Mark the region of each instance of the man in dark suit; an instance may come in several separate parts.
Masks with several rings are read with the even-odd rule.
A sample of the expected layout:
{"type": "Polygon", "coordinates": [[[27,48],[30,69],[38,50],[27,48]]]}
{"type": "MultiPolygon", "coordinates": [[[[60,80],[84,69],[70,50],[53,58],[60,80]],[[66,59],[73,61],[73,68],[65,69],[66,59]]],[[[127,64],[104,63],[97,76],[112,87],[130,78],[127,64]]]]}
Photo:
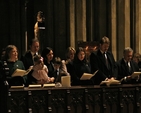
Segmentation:
{"type": "Polygon", "coordinates": [[[93,73],[97,70],[99,70],[96,75],[95,75],[93,79],[94,79],[94,83],[96,84],[100,84],[100,82],[104,80],[115,79],[115,66],[116,68],[115,64],[115,60],[112,53],[109,51],[108,50],[110,45],[110,41],[108,37],[104,36],[100,41],[99,49],[95,52],[92,52],[90,56],[90,61],[92,73],[93,73]]]}
{"type": "MultiPolygon", "coordinates": [[[[30,68],[29,67],[34,65],[33,58],[35,55],[38,55],[39,48],[40,44],[39,46],[39,40],[37,39],[32,39],[29,46],[30,46],[30,50],[29,50],[25,53],[26,54],[21,57],[21,61],[22,61],[26,70],[30,68]]],[[[31,76],[32,70],[28,75],[27,81],[28,79],[27,84],[33,83],[31,82],[36,80],[31,76]]]]}
{"type": "Polygon", "coordinates": [[[126,47],[123,52],[123,58],[118,61],[117,64],[117,79],[122,80],[123,83],[131,83],[138,82],[139,78],[139,76],[133,79],[132,79],[130,75],[132,75],[133,72],[138,71],[139,71],[139,68],[137,63],[132,60],[133,52],[133,51],[130,47],[126,47]]]}

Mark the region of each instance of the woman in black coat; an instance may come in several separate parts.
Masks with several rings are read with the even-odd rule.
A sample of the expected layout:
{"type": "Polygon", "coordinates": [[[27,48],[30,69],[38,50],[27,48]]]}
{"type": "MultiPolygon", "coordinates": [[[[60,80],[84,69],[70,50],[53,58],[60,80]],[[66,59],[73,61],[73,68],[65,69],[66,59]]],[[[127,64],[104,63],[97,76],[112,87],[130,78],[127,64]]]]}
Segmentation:
{"type": "Polygon", "coordinates": [[[79,47],[76,51],[76,53],[73,61],[68,64],[70,66],[66,66],[68,67],[68,72],[70,73],[71,77],[71,85],[89,85],[93,84],[92,80],[80,80],[81,76],[84,74],[82,73],[91,73],[91,68],[89,63],[86,59],[86,54],[83,48],[81,47],[79,47]]]}

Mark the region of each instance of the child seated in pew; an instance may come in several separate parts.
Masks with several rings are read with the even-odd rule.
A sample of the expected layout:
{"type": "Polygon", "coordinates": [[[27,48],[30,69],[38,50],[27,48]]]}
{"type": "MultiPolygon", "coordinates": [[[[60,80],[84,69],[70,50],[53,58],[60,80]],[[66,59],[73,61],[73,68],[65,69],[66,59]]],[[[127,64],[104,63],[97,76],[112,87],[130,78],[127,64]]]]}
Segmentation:
{"type": "Polygon", "coordinates": [[[54,77],[48,77],[48,69],[46,65],[44,65],[43,59],[40,55],[36,55],[33,60],[34,60],[34,63],[32,75],[36,80],[37,78],[37,83],[42,84],[49,83],[53,83],[54,81],[54,77]]]}
{"type": "Polygon", "coordinates": [[[54,72],[55,82],[61,82],[61,76],[68,76],[69,74],[67,71],[66,66],[64,61],[62,61],[60,57],[55,57],[53,64],[54,62],[54,70],[55,68],[54,72]]]}

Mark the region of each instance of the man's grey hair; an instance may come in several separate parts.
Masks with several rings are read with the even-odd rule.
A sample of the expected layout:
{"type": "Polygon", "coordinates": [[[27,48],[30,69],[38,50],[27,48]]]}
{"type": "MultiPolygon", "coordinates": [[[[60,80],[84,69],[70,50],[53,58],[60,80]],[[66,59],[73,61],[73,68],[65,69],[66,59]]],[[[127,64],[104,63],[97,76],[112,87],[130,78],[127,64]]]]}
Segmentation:
{"type": "Polygon", "coordinates": [[[126,52],[133,52],[133,49],[129,47],[126,47],[123,52],[124,55],[126,52]]]}

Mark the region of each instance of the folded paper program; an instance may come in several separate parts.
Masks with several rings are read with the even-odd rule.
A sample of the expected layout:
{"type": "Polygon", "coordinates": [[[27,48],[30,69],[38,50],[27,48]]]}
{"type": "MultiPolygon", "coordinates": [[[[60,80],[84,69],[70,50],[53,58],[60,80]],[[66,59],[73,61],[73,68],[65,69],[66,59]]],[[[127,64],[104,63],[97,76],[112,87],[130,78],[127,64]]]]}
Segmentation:
{"type": "Polygon", "coordinates": [[[50,87],[55,87],[55,84],[54,83],[50,83],[48,84],[43,84],[43,88],[50,87]]]}
{"type": "Polygon", "coordinates": [[[94,74],[87,73],[83,73],[82,78],[81,76],[80,80],[88,80],[92,78],[94,76],[95,76],[98,71],[98,70],[93,73],[94,74]]]}
{"type": "Polygon", "coordinates": [[[19,76],[23,76],[28,74],[32,69],[32,68],[27,69],[29,70],[16,69],[12,75],[12,77],[19,76]]]}
{"type": "Polygon", "coordinates": [[[102,85],[108,85],[106,86],[114,85],[118,85],[122,83],[118,80],[110,80],[108,81],[103,81],[99,84],[102,85]]]}
{"type": "Polygon", "coordinates": [[[141,72],[135,72],[130,76],[133,78],[134,78],[140,75],[141,73],[141,72]]]}

